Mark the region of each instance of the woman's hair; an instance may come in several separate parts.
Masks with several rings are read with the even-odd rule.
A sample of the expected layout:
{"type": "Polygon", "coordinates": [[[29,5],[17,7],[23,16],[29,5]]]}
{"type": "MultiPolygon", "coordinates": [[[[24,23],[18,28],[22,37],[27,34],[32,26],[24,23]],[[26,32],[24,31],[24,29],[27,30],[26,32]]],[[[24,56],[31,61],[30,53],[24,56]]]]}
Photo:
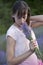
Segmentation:
{"type": "MultiPolygon", "coordinates": [[[[12,14],[16,14],[14,13],[19,12],[17,14],[18,18],[24,17],[25,19],[25,15],[27,11],[27,20],[26,21],[29,26],[30,22],[30,8],[25,1],[16,1],[13,6],[12,10],[12,14]]],[[[15,19],[13,17],[13,19],[15,23],[15,19]]]]}

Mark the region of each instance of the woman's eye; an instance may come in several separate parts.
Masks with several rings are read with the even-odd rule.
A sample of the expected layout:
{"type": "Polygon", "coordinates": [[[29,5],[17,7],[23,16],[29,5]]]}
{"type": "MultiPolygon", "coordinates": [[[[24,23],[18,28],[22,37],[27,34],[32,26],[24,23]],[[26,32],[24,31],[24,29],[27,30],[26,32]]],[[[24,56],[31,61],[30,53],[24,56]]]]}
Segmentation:
{"type": "Polygon", "coordinates": [[[22,17],[25,19],[25,16],[22,17]]]}

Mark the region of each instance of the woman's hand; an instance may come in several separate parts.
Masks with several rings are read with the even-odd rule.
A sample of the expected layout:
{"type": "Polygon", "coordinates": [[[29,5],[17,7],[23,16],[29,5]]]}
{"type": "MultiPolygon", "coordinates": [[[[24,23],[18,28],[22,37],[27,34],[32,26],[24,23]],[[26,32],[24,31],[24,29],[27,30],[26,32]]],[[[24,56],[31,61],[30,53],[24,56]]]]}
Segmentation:
{"type": "Polygon", "coordinates": [[[32,39],[29,45],[32,52],[33,51],[34,51],[35,48],[38,48],[37,44],[35,40],[33,41],[32,39]]]}

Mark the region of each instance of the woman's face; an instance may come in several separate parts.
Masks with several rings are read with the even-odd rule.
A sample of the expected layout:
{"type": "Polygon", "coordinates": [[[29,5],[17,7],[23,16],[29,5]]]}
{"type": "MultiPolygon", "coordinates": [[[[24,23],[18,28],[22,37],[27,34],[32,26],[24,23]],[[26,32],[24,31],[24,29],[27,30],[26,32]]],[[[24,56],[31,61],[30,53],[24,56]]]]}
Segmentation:
{"type": "Polygon", "coordinates": [[[15,23],[19,26],[20,26],[26,21],[27,17],[27,13],[25,14],[26,15],[20,18],[19,17],[18,15],[17,17],[17,12],[14,16],[15,20],[15,23]]]}

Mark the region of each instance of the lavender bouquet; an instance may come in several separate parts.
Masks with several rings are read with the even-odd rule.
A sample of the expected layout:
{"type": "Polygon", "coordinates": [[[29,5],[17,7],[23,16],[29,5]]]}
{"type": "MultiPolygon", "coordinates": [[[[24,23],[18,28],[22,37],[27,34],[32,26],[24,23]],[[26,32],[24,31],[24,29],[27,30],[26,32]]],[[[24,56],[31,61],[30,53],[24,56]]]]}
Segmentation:
{"type": "MultiPolygon", "coordinates": [[[[30,31],[31,28],[26,24],[28,23],[24,23],[22,27],[23,31],[26,36],[30,41],[33,40],[31,36],[31,29],[30,31]]],[[[41,51],[37,48],[34,49],[36,54],[39,60],[40,58],[43,62],[43,57],[41,51]]]]}

